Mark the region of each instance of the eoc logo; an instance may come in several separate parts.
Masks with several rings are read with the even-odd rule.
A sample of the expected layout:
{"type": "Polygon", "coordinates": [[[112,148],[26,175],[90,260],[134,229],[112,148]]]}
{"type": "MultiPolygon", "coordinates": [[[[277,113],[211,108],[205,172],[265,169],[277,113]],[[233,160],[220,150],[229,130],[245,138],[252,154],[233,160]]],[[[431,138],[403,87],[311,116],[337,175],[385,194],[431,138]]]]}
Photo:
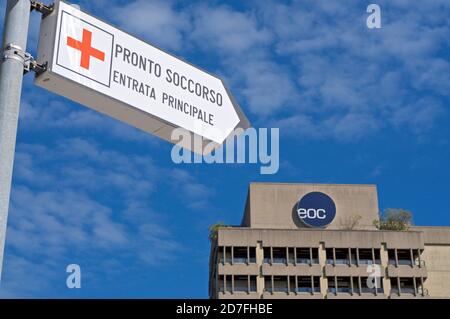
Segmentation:
{"type": "Polygon", "coordinates": [[[316,228],[325,227],[331,223],[334,219],[336,214],[336,207],[334,201],[327,195],[323,193],[319,192],[310,192],[302,197],[299,201],[297,205],[297,214],[300,220],[307,226],[316,228]]]}

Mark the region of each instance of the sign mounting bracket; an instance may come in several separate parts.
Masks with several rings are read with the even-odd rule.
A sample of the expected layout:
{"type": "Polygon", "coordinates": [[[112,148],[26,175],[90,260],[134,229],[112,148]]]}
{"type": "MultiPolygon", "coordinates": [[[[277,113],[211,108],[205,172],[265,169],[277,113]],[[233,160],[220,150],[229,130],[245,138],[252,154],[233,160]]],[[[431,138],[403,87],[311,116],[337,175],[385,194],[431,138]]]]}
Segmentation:
{"type": "Polygon", "coordinates": [[[47,5],[39,1],[31,0],[30,2],[31,8],[30,6],[31,11],[35,10],[41,13],[42,13],[44,18],[52,12],[54,8],[54,4],[47,5]]]}
{"type": "Polygon", "coordinates": [[[30,71],[34,71],[38,75],[46,70],[47,66],[47,63],[43,64],[39,64],[33,57],[30,53],[25,52],[20,46],[10,43],[6,45],[3,53],[2,60],[3,61],[10,59],[16,60],[23,64],[24,70],[24,75],[30,71]]]}

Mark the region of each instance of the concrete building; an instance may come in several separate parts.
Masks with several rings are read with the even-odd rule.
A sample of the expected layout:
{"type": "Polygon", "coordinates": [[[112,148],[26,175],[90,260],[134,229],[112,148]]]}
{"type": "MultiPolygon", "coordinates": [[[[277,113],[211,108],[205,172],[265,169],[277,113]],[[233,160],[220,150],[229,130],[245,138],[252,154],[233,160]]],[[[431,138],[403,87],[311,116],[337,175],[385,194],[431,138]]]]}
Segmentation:
{"type": "Polygon", "coordinates": [[[450,227],[412,227],[407,231],[392,231],[378,230],[372,222],[380,217],[376,185],[281,184],[277,183],[250,183],[241,226],[219,228],[216,240],[212,242],[210,260],[209,294],[211,298],[329,298],[450,298],[450,227]]]}

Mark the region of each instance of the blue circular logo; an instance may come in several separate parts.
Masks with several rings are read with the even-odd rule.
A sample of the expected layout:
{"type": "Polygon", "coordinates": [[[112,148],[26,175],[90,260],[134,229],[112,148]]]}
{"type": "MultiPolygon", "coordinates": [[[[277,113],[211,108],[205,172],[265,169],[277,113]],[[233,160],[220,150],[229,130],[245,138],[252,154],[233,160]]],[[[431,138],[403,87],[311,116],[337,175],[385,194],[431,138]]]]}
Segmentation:
{"type": "Polygon", "coordinates": [[[322,228],[327,226],[334,220],[336,213],[336,207],[334,201],[327,195],[323,193],[319,192],[310,192],[303,196],[299,201],[297,205],[297,215],[300,220],[306,225],[310,227],[318,228],[322,228]]]}

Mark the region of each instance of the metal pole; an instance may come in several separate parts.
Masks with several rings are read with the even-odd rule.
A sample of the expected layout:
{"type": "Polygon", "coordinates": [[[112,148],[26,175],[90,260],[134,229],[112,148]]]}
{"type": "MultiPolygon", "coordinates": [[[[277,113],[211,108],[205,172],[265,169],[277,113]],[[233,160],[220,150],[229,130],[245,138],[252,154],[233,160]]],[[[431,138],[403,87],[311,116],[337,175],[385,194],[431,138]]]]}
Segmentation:
{"type": "Polygon", "coordinates": [[[21,60],[26,48],[30,11],[30,0],[8,0],[6,10],[5,16],[3,38],[1,50],[2,52],[0,68],[0,280],[1,278],[8,212],[16,138],[24,66],[21,60]]]}

